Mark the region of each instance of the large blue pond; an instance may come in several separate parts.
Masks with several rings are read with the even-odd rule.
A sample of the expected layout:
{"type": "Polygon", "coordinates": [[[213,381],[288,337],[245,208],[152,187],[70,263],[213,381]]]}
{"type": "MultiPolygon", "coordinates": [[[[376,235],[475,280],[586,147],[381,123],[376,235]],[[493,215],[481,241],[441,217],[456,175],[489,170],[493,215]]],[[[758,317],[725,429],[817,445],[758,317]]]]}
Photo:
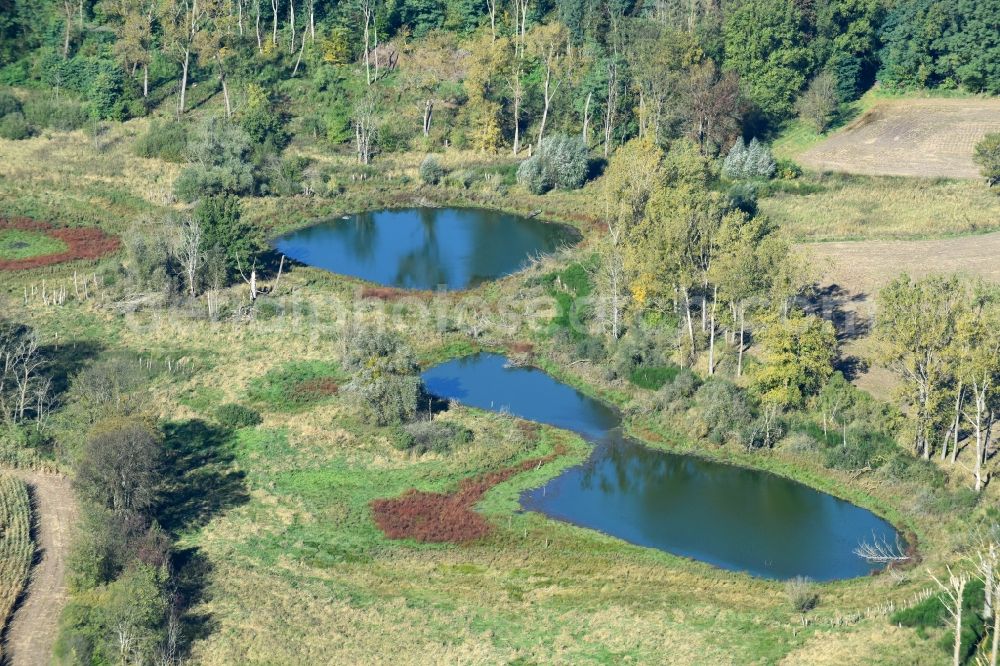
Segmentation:
{"type": "Polygon", "coordinates": [[[878,568],[853,553],[860,542],[879,538],[894,544],[897,534],[891,524],[866,509],[775,474],[652,449],[622,435],[619,416],[605,405],[533,368],[509,367],[504,356],[485,353],[453,360],[426,370],[423,377],[429,393],[474,407],[496,411],[574,431],[595,445],[584,463],[567,469],[542,487],[522,493],[521,506],[555,519],[597,530],[636,544],[707,562],[719,567],[777,579],[805,576],[822,581],[863,576],[878,568]]]}
{"type": "Polygon", "coordinates": [[[490,210],[443,208],[415,208],[364,213],[330,220],[277,237],[272,243],[276,250],[304,264],[394,287],[410,289],[463,289],[513,273],[527,266],[533,256],[553,251],[576,240],[576,234],[568,227],[490,210]]]}

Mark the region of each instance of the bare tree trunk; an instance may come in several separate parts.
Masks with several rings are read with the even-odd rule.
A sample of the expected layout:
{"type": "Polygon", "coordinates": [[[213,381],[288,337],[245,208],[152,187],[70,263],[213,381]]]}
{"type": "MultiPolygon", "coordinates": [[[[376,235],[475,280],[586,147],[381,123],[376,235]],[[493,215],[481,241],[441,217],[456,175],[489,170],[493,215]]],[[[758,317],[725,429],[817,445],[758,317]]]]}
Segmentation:
{"type": "MultiPolygon", "coordinates": [[[[994,612],[993,617],[993,636],[991,645],[990,662],[990,666],[998,666],[998,641],[1000,641],[1000,612],[994,612]]],[[[1000,596],[1000,583],[994,588],[994,596],[996,597],[1000,596]]]]}
{"type": "Polygon", "coordinates": [[[289,54],[294,53],[295,31],[295,19],[294,8],[295,0],[289,0],[289,19],[290,37],[289,54]]]}
{"type": "Polygon", "coordinates": [[[303,33],[301,41],[301,47],[291,76],[293,77],[296,76],[299,67],[303,56],[306,39],[305,33],[304,35],[303,33]]]}
{"type": "Polygon", "coordinates": [[[66,17],[64,35],[63,55],[64,59],[68,59],[68,55],[70,42],[72,19],[72,12],[73,12],[71,4],[68,1],[64,3],[64,9],[66,13],[66,17]]]}
{"type": "Polygon", "coordinates": [[[256,8],[257,10],[256,15],[255,26],[256,36],[258,47],[259,54],[263,52],[261,31],[260,28],[261,17],[260,12],[260,8],[259,3],[256,8]]]}
{"type": "Polygon", "coordinates": [[[543,139],[548,115],[552,98],[551,78],[552,70],[552,66],[551,62],[553,55],[550,48],[549,56],[546,61],[546,69],[543,92],[543,99],[544,103],[542,116],[539,129],[537,143],[538,148],[541,148],[541,144],[543,139]]]}
{"type": "Polygon", "coordinates": [[[231,118],[232,114],[231,103],[225,73],[221,57],[217,52],[216,57],[219,70],[219,78],[224,96],[226,115],[227,118],[231,118]]]}
{"type": "Polygon", "coordinates": [[[514,105],[513,110],[514,135],[513,142],[513,153],[516,157],[520,149],[520,109],[523,93],[521,82],[521,73],[520,66],[514,73],[514,80],[512,83],[513,101],[514,105]]]}
{"type": "Polygon", "coordinates": [[[241,37],[244,35],[243,20],[243,8],[244,0],[237,0],[238,12],[238,26],[239,34],[241,37]]]}
{"type": "Polygon", "coordinates": [[[692,344],[692,352],[694,345],[693,324],[692,319],[690,297],[688,287],[684,287],[682,291],[685,302],[685,307],[687,326],[689,334],[689,338],[692,344]]]}
{"type": "Polygon", "coordinates": [[[709,346],[709,350],[708,373],[710,376],[714,375],[714,351],[716,331],[716,311],[718,286],[716,285],[713,292],[713,297],[711,313],[711,319],[709,333],[710,337],[709,346]]]}
{"type": "Polygon", "coordinates": [[[738,343],[738,364],[737,375],[738,377],[742,376],[742,362],[745,344],[745,340],[744,336],[745,330],[745,309],[741,303],[739,317],[740,323],[738,343]]]}
{"type": "Polygon", "coordinates": [[[188,76],[190,56],[190,46],[185,47],[185,51],[182,69],[182,75],[180,97],[178,111],[178,116],[182,115],[185,111],[186,89],[188,76]]]}
{"type": "Polygon", "coordinates": [[[497,35],[496,30],[496,16],[498,0],[486,0],[488,10],[490,17],[490,21],[492,38],[492,42],[495,43],[497,35]]]}
{"type": "Polygon", "coordinates": [[[277,47],[278,12],[279,6],[279,0],[271,0],[272,10],[272,44],[277,47]]]}
{"type": "Polygon", "coordinates": [[[614,108],[617,104],[617,65],[613,60],[608,66],[609,74],[607,97],[607,102],[605,111],[604,130],[604,158],[609,155],[611,140],[614,128],[615,117],[614,108]]]}
{"type": "Polygon", "coordinates": [[[433,108],[433,100],[427,99],[425,102],[423,117],[423,135],[428,137],[433,108]]]}
{"type": "Polygon", "coordinates": [[[143,72],[143,97],[146,98],[148,97],[148,86],[149,78],[148,74],[149,70],[148,62],[144,63],[143,72]]]}
{"type": "Polygon", "coordinates": [[[362,10],[364,17],[364,29],[363,33],[364,39],[364,59],[366,74],[366,80],[369,87],[372,82],[371,76],[370,55],[370,36],[369,32],[372,15],[370,0],[362,0],[362,10]]]}
{"type": "Polygon", "coordinates": [[[582,138],[585,144],[589,146],[589,125],[590,115],[589,110],[593,92],[589,92],[585,102],[582,132],[582,138]]]}

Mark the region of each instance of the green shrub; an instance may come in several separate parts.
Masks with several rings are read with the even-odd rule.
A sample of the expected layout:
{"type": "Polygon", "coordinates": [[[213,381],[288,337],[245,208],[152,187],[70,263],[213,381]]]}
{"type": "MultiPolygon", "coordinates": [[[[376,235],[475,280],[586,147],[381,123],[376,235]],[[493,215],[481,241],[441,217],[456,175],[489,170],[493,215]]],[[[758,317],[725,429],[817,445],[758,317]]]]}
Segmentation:
{"type": "Polygon", "coordinates": [[[30,138],[33,132],[31,127],[27,122],[23,114],[19,112],[10,113],[0,118],[0,138],[11,140],[20,140],[30,138]]]}
{"type": "Polygon", "coordinates": [[[0,91],[0,117],[2,117],[12,113],[17,113],[22,112],[22,105],[19,99],[10,92],[6,91],[0,91]]]}
{"type": "Polygon", "coordinates": [[[145,109],[142,101],[139,97],[134,79],[125,76],[124,72],[118,66],[111,66],[102,68],[90,84],[87,95],[91,113],[96,119],[122,121],[145,114],[145,109]]]}
{"type": "Polygon", "coordinates": [[[447,453],[459,447],[472,441],[473,437],[472,431],[453,423],[437,420],[419,420],[404,426],[405,437],[400,441],[400,448],[407,449],[422,454],[426,452],[447,453]]]}
{"type": "Polygon", "coordinates": [[[554,187],[567,190],[580,188],[586,180],[589,166],[589,154],[586,144],[580,136],[554,135],[544,139],[539,146],[539,154],[549,174],[554,187]]]}
{"type": "Polygon", "coordinates": [[[429,185],[436,185],[440,183],[444,176],[444,170],[434,155],[427,155],[420,164],[419,170],[419,174],[422,182],[429,185]]]}
{"type": "Polygon", "coordinates": [[[66,98],[58,99],[52,96],[41,96],[31,98],[24,103],[24,114],[29,123],[36,127],[47,127],[61,131],[71,131],[81,128],[87,123],[88,115],[85,106],[78,101],[66,98]]]}
{"type": "Polygon", "coordinates": [[[713,378],[705,382],[695,393],[695,403],[708,430],[708,440],[721,445],[732,438],[744,443],[749,436],[755,416],[752,408],[747,399],[745,392],[735,385],[725,380],[713,378]]]}
{"type": "Polygon", "coordinates": [[[541,160],[539,156],[536,155],[523,161],[519,166],[517,170],[517,182],[526,189],[533,194],[542,194],[548,189],[548,185],[541,160]]]}
{"type": "Polygon", "coordinates": [[[422,382],[418,374],[419,368],[411,351],[396,335],[374,328],[361,328],[352,335],[345,359],[347,367],[355,373],[350,388],[360,399],[371,421],[378,425],[387,425],[412,420],[417,412],[418,402],[422,393],[422,382]]]}
{"type": "Polygon", "coordinates": [[[671,380],[664,383],[660,390],[659,401],[664,408],[679,408],[686,407],[697,390],[700,384],[700,380],[694,372],[687,368],[678,368],[671,380]]]}
{"type": "Polygon", "coordinates": [[[517,170],[517,182],[534,194],[540,194],[554,188],[565,189],[579,189],[586,180],[589,168],[589,154],[585,142],[578,136],[554,135],[543,140],[536,154],[521,163],[517,170]]]}
{"type": "Polygon", "coordinates": [[[262,421],[262,417],[257,411],[243,405],[232,403],[228,403],[219,407],[216,413],[216,417],[220,424],[230,429],[237,429],[259,425],[262,421]]]}
{"type": "Polygon", "coordinates": [[[974,161],[980,166],[982,175],[990,187],[1000,184],[1000,133],[992,133],[987,135],[975,146],[974,161]]]}
{"type": "Polygon", "coordinates": [[[192,201],[202,197],[225,193],[238,194],[248,194],[255,188],[255,172],[250,160],[252,149],[250,137],[239,127],[222,118],[210,117],[198,127],[197,132],[192,136],[188,146],[189,165],[183,170],[175,182],[174,189],[178,197],[186,201],[192,201]]]}
{"type": "Polygon", "coordinates": [[[137,156],[145,158],[157,158],[168,162],[181,163],[185,161],[188,142],[187,129],[183,122],[172,120],[164,121],[154,120],[144,134],[138,138],[133,147],[133,151],[137,156]]]}
{"type": "Polygon", "coordinates": [[[291,196],[303,193],[303,183],[305,179],[306,170],[312,162],[309,158],[302,156],[293,156],[283,159],[274,158],[270,161],[270,165],[267,170],[267,180],[266,193],[281,196],[291,196]]]}
{"type": "Polygon", "coordinates": [[[629,380],[635,385],[641,388],[655,390],[662,388],[667,382],[671,382],[678,375],[679,367],[671,365],[669,366],[661,366],[639,367],[633,370],[629,376],[629,380]]]}
{"type": "MultiPolygon", "coordinates": [[[[827,449],[825,465],[830,468],[845,470],[855,470],[867,468],[878,468],[890,461],[897,453],[897,445],[889,436],[880,433],[860,432],[856,429],[849,426],[847,436],[847,446],[839,439],[827,449]]],[[[827,436],[836,439],[837,434],[831,433],[827,436]]]]}

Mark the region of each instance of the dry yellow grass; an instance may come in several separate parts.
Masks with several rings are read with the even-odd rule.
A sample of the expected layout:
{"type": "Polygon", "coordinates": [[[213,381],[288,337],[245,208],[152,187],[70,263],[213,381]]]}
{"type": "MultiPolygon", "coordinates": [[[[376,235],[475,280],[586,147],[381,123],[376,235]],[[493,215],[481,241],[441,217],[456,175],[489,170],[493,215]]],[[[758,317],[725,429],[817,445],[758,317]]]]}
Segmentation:
{"type": "Polygon", "coordinates": [[[851,239],[902,239],[980,233],[1000,228],[1000,198],[984,184],[976,181],[947,181],[894,177],[838,177],[821,179],[822,191],[811,194],[780,193],[759,200],[760,210],[774,220],[795,239],[803,241],[817,241],[851,239]]]}

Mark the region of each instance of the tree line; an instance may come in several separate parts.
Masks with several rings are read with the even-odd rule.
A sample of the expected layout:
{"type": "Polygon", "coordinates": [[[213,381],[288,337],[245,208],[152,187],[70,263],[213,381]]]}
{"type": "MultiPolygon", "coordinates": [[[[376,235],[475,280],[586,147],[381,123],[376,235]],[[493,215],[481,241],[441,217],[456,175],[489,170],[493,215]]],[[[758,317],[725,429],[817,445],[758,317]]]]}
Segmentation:
{"type": "Polygon", "coordinates": [[[252,85],[261,86],[267,94],[309,103],[298,132],[323,135],[333,143],[353,141],[363,164],[376,150],[443,142],[488,150],[537,148],[551,131],[577,135],[606,156],[632,138],[650,136],[660,143],[686,135],[707,155],[728,147],[740,133],[765,134],[797,112],[824,130],[841,103],[854,99],[877,79],[886,87],[961,87],[974,92],[998,92],[1000,79],[991,65],[1000,49],[989,20],[999,12],[998,0],[903,0],[827,0],[805,4],[784,0],[741,0],[734,3],[665,1],[647,4],[616,0],[355,0],[335,4],[310,0],[101,0],[31,3],[12,0],[0,23],[0,83],[38,85],[83,94],[97,117],[120,120],[141,114],[175,92],[177,115],[188,112],[190,83],[204,80],[222,94],[225,117],[253,101],[252,85]]]}

